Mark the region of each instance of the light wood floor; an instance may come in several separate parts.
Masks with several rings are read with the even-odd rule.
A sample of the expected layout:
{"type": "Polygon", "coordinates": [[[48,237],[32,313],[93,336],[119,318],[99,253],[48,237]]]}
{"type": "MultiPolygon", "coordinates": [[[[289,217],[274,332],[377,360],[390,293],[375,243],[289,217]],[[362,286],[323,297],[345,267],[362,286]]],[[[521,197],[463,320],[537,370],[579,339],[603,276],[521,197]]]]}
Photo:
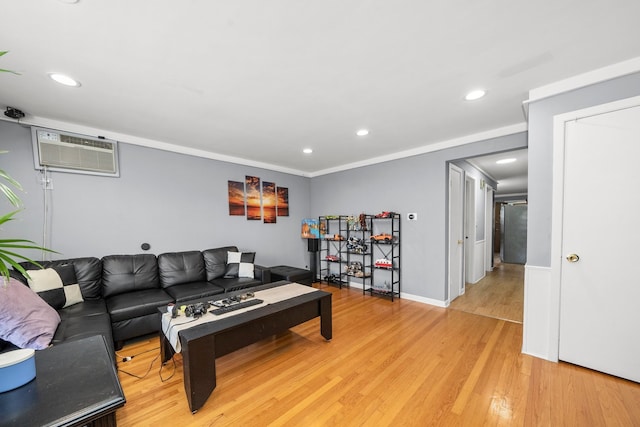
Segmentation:
{"type": "Polygon", "coordinates": [[[494,263],[494,270],[487,273],[483,279],[474,284],[466,284],[465,294],[458,297],[450,304],[450,308],[464,311],[485,316],[493,317],[522,323],[523,319],[524,295],[524,265],[500,263],[499,257],[494,263]]]}
{"type": "Polygon", "coordinates": [[[126,345],[118,354],[122,357],[136,355],[130,362],[119,362],[119,369],[141,376],[151,367],[144,380],[119,373],[127,400],[126,406],[117,411],[118,426],[369,426],[640,426],[640,384],[563,363],[556,364],[521,354],[522,324],[405,300],[393,301],[364,295],[357,289],[338,289],[324,285],[333,295],[333,341],[325,342],[319,332],[319,319],[312,320],[283,334],[247,347],[217,360],[217,387],[202,409],[193,415],[189,411],[183,386],[181,357],[177,354],[175,373],[172,363],[159,370],[157,336],[126,345]]]}

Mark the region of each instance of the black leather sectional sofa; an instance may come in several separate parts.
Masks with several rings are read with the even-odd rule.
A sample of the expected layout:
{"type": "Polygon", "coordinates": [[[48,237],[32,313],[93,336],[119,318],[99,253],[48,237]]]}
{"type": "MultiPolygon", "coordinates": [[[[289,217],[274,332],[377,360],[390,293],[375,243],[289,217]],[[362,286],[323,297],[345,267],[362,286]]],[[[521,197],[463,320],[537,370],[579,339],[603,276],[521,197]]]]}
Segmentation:
{"type": "MultiPolygon", "coordinates": [[[[157,308],[170,303],[179,303],[271,282],[270,269],[254,265],[254,278],[225,277],[227,266],[227,252],[239,252],[235,245],[206,250],[166,253],[157,256],[150,254],[128,255],[109,255],[101,259],[90,257],[40,262],[44,268],[72,264],[84,301],[58,310],[61,320],[52,341],[53,345],[66,341],[79,339],[98,334],[104,335],[107,343],[115,345],[111,350],[120,348],[124,340],[157,332],[160,325],[157,308]]],[[[32,264],[23,264],[28,269],[34,269],[32,264]]]]}

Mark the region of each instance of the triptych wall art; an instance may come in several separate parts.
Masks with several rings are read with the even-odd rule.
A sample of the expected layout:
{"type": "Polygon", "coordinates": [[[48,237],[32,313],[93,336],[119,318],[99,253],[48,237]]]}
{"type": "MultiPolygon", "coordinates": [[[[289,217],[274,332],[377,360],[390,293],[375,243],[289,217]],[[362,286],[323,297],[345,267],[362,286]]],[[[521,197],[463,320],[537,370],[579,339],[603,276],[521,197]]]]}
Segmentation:
{"type": "Polygon", "coordinates": [[[234,216],[246,216],[247,220],[262,220],[266,223],[276,223],[277,216],[289,216],[289,201],[288,188],[284,187],[279,187],[273,182],[261,181],[260,177],[246,176],[244,182],[236,181],[228,181],[228,193],[229,215],[234,216]]]}

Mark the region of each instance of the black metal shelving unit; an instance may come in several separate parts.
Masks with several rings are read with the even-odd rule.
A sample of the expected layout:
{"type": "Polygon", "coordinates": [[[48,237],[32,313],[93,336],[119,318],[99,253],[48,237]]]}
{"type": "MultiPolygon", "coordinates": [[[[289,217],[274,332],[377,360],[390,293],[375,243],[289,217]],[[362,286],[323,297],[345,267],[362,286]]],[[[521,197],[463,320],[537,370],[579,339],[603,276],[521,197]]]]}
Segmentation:
{"type": "Polygon", "coordinates": [[[401,229],[400,214],[396,213],[391,213],[384,217],[377,216],[371,217],[371,249],[370,262],[372,275],[369,287],[363,285],[363,294],[368,292],[372,295],[387,297],[393,301],[396,298],[400,298],[401,286],[401,262],[400,243],[401,229]]]}
{"type": "Polygon", "coordinates": [[[326,283],[340,287],[349,286],[349,282],[344,280],[343,272],[348,260],[343,257],[346,253],[346,245],[348,232],[347,225],[347,216],[341,215],[328,215],[319,217],[320,237],[320,246],[319,253],[321,266],[319,271],[320,277],[320,282],[326,283]]]}
{"type": "Polygon", "coordinates": [[[363,288],[371,285],[372,272],[371,269],[371,242],[370,240],[372,215],[362,214],[358,216],[351,216],[347,217],[347,222],[348,232],[346,246],[345,244],[347,262],[344,268],[343,276],[345,281],[357,280],[361,282],[363,288]]]}

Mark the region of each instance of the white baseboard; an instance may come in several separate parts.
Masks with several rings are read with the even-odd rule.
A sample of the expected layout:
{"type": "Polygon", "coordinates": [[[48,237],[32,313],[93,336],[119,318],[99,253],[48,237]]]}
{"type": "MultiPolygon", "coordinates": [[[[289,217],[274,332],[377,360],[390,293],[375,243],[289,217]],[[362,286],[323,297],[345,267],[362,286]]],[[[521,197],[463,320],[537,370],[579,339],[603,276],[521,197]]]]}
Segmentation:
{"type": "Polygon", "coordinates": [[[444,308],[448,307],[449,303],[446,301],[438,300],[410,294],[406,293],[401,293],[401,298],[422,303],[444,308]]]}
{"type": "MultiPolygon", "coordinates": [[[[445,308],[449,306],[449,301],[443,301],[424,297],[407,293],[400,292],[400,298],[418,302],[435,306],[445,308]]],[[[363,286],[362,282],[351,282],[350,280],[349,285],[350,287],[362,290],[363,286]]]]}

